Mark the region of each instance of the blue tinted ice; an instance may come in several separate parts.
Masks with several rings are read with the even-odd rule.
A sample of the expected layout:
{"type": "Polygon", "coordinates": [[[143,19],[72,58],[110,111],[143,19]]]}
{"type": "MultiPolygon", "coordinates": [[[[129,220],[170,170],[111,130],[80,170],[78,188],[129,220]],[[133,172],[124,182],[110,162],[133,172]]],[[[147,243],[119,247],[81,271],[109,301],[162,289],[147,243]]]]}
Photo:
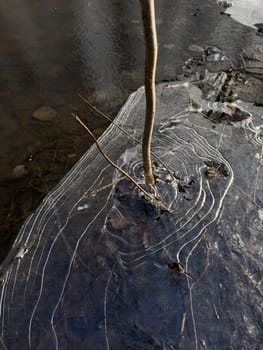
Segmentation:
{"type": "MultiPolygon", "coordinates": [[[[158,191],[162,202],[166,208],[148,200],[125,178],[108,164],[94,146],[88,151],[58,186],[48,195],[34,215],[26,222],[1,270],[2,282],[0,292],[0,346],[4,349],[199,349],[256,349],[263,343],[262,326],[263,211],[262,206],[263,188],[262,160],[263,156],[262,119],[263,109],[248,104],[232,105],[217,104],[215,112],[228,108],[239,112],[239,120],[211,120],[202,112],[211,107],[197,88],[188,83],[170,83],[157,86],[157,118],[153,140],[154,169],[158,191]]],[[[143,87],[130,96],[115,120],[99,140],[105,152],[138,182],[143,184],[141,147],[135,139],[141,139],[145,108],[143,87]],[[120,129],[125,129],[129,136],[120,129]]]]}

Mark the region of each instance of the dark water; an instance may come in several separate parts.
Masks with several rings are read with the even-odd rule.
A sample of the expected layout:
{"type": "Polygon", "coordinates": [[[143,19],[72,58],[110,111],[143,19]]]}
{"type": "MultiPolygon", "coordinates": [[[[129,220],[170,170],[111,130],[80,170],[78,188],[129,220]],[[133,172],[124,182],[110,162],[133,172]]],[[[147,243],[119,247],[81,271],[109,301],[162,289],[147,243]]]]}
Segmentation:
{"type": "MultiPolygon", "coordinates": [[[[1,259],[5,256],[6,252],[24,220],[35,208],[48,192],[90,146],[91,142],[87,136],[72,119],[70,112],[77,113],[88,122],[97,137],[109,125],[107,121],[94,114],[76,94],[80,92],[87,97],[90,102],[114,117],[129,94],[143,84],[143,76],[144,48],[139,1],[111,1],[107,0],[93,1],[24,1],[12,0],[0,4],[0,97],[1,119],[0,138],[1,142],[0,171],[1,214],[0,219],[1,259]],[[49,122],[42,122],[31,117],[40,106],[49,106],[57,113],[55,119],[49,122]]],[[[223,9],[212,0],[202,1],[179,1],[164,0],[156,2],[156,9],[159,49],[157,81],[174,80],[180,72],[185,60],[194,53],[188,48],[193,44],[203,46],[214,44],[226,51],[233,61],[233,65],[239,65],[239,51],[246,43],[257,42],[256,30],[242,26],[223,13],[223,9]]]]}

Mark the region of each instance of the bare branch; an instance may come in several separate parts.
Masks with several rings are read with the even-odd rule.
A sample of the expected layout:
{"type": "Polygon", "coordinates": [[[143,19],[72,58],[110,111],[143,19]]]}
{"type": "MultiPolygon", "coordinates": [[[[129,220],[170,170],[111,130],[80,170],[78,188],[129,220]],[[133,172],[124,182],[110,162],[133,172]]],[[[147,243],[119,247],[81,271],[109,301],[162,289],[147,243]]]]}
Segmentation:
{"type": "Polygon", "coordinates": [[[144,28],[145,46],[145,83],[146,105],[146,112],[144,129],[143,142],[142,148],[144,169],[145,179],[146,184],[153,186],[155,183],[155,181],[152,169],[151,152],[151,142],[154,122],[156,106],[155,86],[155,82],[157,59],[157,37],[156,30],[155,17],[154,0],[140,0],[141,2],[142,15],[144,28]]]}
{"type": "Polygon", "coordinates": [[[154,202],[156,202],[164,209],[168,211],[169,211],[169,208],[159,201],[160,200],[153,195],[149,193],[140,185],[126,172],[122,169],[107,156],[102,148],[99,143],[98,143],[96,138],[92,132],[88,127],[77,115],[72,113],[72,115],[78,122],[88,133],[93,140],[97,147],[99,151],[102,155],[110,164],[127,178],[147,197],[154,202]]]}

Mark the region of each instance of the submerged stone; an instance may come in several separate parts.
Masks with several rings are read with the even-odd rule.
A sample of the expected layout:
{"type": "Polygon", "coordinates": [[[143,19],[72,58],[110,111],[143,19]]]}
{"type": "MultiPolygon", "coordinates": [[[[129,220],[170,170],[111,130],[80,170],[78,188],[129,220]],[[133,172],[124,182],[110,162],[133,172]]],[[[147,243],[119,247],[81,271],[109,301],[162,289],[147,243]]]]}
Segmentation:
{"type": "Polygon", "coordinates": [[[14,179],[18,179],[23,177],[27,175],[28,174],[28,170],[25,164],[18,164],[20,165],[15,166],[12,171],[12,178],[14,179]]]}
{"type": "Polygon", "coordinates": [[[52,108],[48,106],[41,106],[41,107],[34,111],[33,113],[33,117],[38,120],[41,121],[45,122],[52,121],[54,120],[57,114],[57,112],[52,108]]]}

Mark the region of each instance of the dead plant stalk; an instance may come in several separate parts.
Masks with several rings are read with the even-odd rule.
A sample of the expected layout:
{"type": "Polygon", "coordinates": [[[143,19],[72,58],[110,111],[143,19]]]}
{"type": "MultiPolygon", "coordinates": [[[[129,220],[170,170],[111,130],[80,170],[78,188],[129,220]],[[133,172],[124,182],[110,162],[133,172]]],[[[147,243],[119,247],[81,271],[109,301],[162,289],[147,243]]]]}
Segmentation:
{"type": "Polygon", "coordinates": [[[99,151],[109,164],[116,169],[123,175],[131,181],[145,196],[153,202],[157,203],[159,206],[165,210],[169,211],[169,208],[153,195],[149,193],[139,184],[126,172],[122,169],[108,157],[108,156],[104,151],[98,142],[96,138],[92,132],[88,127],[76,114],[72,113],[71,114],[77,121],[88,133],[94,142],[99,151]]]}
{"type": "Polygon", "coordinates": [[[153,186],[155,185],[155,181],[152,169],[151,152],[151,144],[154,122],[156,106],[155,83],[157,60],[157,52],[158,54],[156,27],[155,17],[154,0],[140,0],[141,4],[142,15],[144,31],[145,45],[145,84],[146,106],[146,111],[144,129],[142,150],[145,180],[146,184],[153,186]]]}

